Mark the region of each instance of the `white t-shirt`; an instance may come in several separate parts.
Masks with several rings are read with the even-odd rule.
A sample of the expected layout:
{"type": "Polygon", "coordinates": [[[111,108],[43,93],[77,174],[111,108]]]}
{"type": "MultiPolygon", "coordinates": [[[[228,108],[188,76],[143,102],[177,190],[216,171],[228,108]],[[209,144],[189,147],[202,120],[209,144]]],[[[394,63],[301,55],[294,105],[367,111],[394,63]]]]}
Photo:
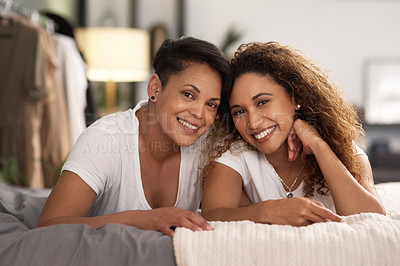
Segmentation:
{"type": "MultiPolygon", "coordinates": [[[[232,152],[228,150],[220,157],[215,160],[231,168],[241,175],[244,188],[247,195],[252,202],[255,203],[272,199],[281,199],[286,198],[287,191],[284,188],[274,168],[267,160],[264,154],[261,153],[256,150],[248,150],[243,143],[239,143],[236,149],[232,152]]],[[[311,199],[321,202],[323,205],[336,213],[336,211],[332,196],[329,194],[326,196],[321,195],[314,191],[314,195],[311,199]]],[[[303,190],[304,183],[302,182],[296,190],[292,191],[294,197],[304,197],[303,190]]],[[[356,154],[365,154],[358,146],[356,149],[356,154]]]]}
{"type": "MultiPolygon", "coordinates": [[[[138,142],[139,121],[135,115],[136,111],[147,105],[147,101],[142,101],[133,109],[105,116],[94,123],[83,132],[75,144],[61,171],[67,170],[76,173],[98,194],[88,216],[97,216],[129,210],[150,210],[151,208],[145,197],[141,177],[138,142]]],[[[201,191],[195,184],[200,173],[200,166],[201,144],[206,136],[201,136],[191,147],[180,147],[181,154],[178,191],[175,206],[185,209],[196,211],[199,207],[201,196],[201,191]]]]}

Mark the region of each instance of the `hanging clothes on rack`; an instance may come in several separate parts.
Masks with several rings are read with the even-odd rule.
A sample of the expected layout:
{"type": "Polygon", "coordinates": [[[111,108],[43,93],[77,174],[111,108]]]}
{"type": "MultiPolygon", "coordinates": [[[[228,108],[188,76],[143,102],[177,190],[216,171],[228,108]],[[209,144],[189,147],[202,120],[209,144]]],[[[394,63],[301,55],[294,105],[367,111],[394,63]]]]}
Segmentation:
{"type": "Polygon", "coordinates": [[[52,38],[51,38],[55,49],[55,53],[59,63],[59,70],[60,78],[62,81],[67,101],[70,129],[70,140],[73,145],[86,127],[85,115],[86,101],[86,92],[88,85],[85,73],[86,72],[85,65],[72,38],[58,34],[53,34],[52,38]]]}
{"type": "Polygon", "coordinates": [[[58,72],[62,81],[66,97],[70,128],[71,143],[74,144],[86,127],[85,109],[87,106],[87,100],[86,95],[88,88],[88,83],[86,75],[86,66],[80,54],[73,36],[73,29],[66,20],[58,15],[48,12],[42,13],[54,20],[58,27],[51,36],[52,41],[55,49],[55,53],[58,60],[58,72]],[[65,32],[68,34],[63,34],[65,32]]]}
{"type": "MultiPolygon", "coordinates": [[[[16,20],[9,18],[4,18],[1,20],[0,35],[0,112],[2,116],[0,120],[0,137],[1,143],[0,147],[2,156],[13,156],[17,161],[19,171],[23,173],[30,169],[32,177],[25,182],[32,184],[33,187],[39,187],[43,186],[43,176],[39,172],[40,163],[32,158],[40,158],[40,154],[34,153],[27,154],[26,131],[29,131],[33,133],[38,131],[31,129],[36,127],[34,121],[30,121],[29,126],[25,122],[25,109],[26,103],[33,101],[41,102],[47,95],[47,91],[40,78],[39,69],[37,70],[38,76],[34,73],[36,61],[42,55],[37,53],[37,49],[39,40],[39,33],[32,27],[26,26],[16,20]],[[29,162],[31,166],[26,167],[25,162],[29,162]]],[[[24,177],[17,176],[18,182],[25,183],[24,177]]],[[[31,138],[36,139],[36,134],[31,138]]]]}
{"type": "Polygon", "coordinates": [[[2,18],[0,24],[0,112],[0,156],[14,156],[17,161],[17,165],[20,175],[17,183],[27,185],[34,188],[51,187],[58,181],[59,169],[69,153],[71,147],[69,126],[65,96],[60,78],[57,72],[57,61],[52,42],[46,30],[26,18],[13,13],[13,15],[2,18]]]}
{"type": "MultiPolygon", "coordinates": [[[[73,27],[69,21],[63,17],[48,10],[42,10],[41,13],[52,20],[57,26],[55,29],[55,33],[58,33],[64,36],[71,38],[75,44],[76,49],[80,56],[81,60],[77,59],[73,60],[76,62],[82,61],[86,71],[86,64],[84,63],[84,59],[77,46],[73,27]]],[[[97,112],[97,108],[96,101],[94,97],[93,89],[87,79],[86,74],[78,73],[79,77],[80,76],[84,75],[86,82],[87,86],[86,93],[86,106],[84,111],[85,117],[86,127],[90,125],[100,117],[97,112]]],[[[68,109],[75,109],[73,105],[71,108],[68,98],[68,109]]],[[[73,134],[73,130],[71,127],[71,138],[74,139],[73,134]]],[[[59,34],[54,34],[51,36],[56,36],[59,34]]],[[[71,65],[70,69],[73,69],[72,64],[71,65]]],[[[76,52],[73,52],[73,53],[75,57],[76,52]]],[[[67,77],[67,74],[62,75],[67,77]]],[[[76,67],[81,68],[80,65],[76,67]]],[[[79,111],[80,113],[80,108],[77,108],[79,111]]],[[[64,68],[68,70],[70,68],[64,68]]],[[[71,46],[70,44],[66,46],[71,46]]],[[[70,87],[73,88],[73,86],[70,87]]]]}

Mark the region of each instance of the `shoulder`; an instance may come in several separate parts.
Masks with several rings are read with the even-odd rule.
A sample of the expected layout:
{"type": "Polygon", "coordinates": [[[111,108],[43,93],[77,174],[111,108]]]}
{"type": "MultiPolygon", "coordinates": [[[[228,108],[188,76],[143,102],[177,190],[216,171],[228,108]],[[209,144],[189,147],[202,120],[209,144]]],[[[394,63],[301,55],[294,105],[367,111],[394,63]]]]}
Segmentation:
{"type": "Polygon", "coordinates": [[[354,143],[353,146],[354,155],[366,155],[366,154],[363,149],[361,149],[358,145],[354,143]]]}
{"type": "Polygon", "coordinates": [[[136,116],[136,112],[141,109],[148,105],[146,101],[142,101],[137,104],[135,108],[124,111],[113,113],[105,116],[99,119],[91,125],[88,129],[88,131],[102,131],[106,132],[111,135],[124,134],[134,134],[138,132],[139,125],[139,121],[136,116]]]}
{"type": "Polygon", "coordinates": [[[223,153],[221,157],[235,158],[239,158],[243,159],[252,158],[256,155],[258,157],[260,153],[256,150],[254,149],[250,146],[243,140],[239,140],[232,143],[229,148],[225,153],[223,153]]]}
{"type": "Polygon", "coordinates": [[[236,142],[231,145],[230,149],[223,153],[219,158],[215,159],[216,162],[223,164],[233,169],[243,176],[249,171],[249,167],[256,164],[261,161],[259,159],[260,153],[257,151],[250,148],[247,143],[241,140],[236,142]]]}

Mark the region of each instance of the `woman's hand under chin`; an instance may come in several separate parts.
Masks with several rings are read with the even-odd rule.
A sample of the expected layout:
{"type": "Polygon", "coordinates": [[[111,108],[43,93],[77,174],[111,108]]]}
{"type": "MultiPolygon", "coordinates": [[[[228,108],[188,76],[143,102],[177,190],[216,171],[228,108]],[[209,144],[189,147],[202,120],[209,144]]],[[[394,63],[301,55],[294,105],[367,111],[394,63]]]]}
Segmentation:
{"type": "Polygon", "coordinates": [[[295,161],[301,153],[303,148],[302,143],[296,134],[293,128],[293,126],[290,131],[287,139],[288,147],[288,161],[291,162],[295,161]]]}
{"type": "MultiPolygon", "coordinates": [[[[300,119],[298,119],[294,121],[292,129],[293,133],[288,136],[294,135],[291,137],[296,140],[291,141],[294,142],[298,139],[301,144],[302,150],[301,154],[301,158],[304,159],[307,155],[311,155],[314,154],[313,149],[318,145],[325,142],[321,137],[318,132],[315,128],[305,121],[300,119]]],[[[288,146],[290,146],[289,137],[288,138],[288,146]]],[[[298,149],[297,147],[296,152],[298,149]]]]}

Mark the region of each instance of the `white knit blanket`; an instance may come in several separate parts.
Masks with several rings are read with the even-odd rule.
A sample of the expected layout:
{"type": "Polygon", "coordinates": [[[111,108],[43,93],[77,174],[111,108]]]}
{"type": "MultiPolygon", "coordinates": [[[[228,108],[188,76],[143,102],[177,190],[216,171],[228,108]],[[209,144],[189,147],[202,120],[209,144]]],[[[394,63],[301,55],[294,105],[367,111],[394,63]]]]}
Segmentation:
{"type": "Polygon", "coordinates": [[[176,261],[178,265],[204,265],[208,266],[217,265],[316,265],[400,265],[400,183],[393,183],[379,186],[382,199],[388,212],[387,216],[367,213],[345,217],[345,223],[318,223],[303,227],[257,224],[249,221],[233,222],[212,222],[213,231],[194,232],[184,228],[177,228],[173,239],[176,261]]]}

